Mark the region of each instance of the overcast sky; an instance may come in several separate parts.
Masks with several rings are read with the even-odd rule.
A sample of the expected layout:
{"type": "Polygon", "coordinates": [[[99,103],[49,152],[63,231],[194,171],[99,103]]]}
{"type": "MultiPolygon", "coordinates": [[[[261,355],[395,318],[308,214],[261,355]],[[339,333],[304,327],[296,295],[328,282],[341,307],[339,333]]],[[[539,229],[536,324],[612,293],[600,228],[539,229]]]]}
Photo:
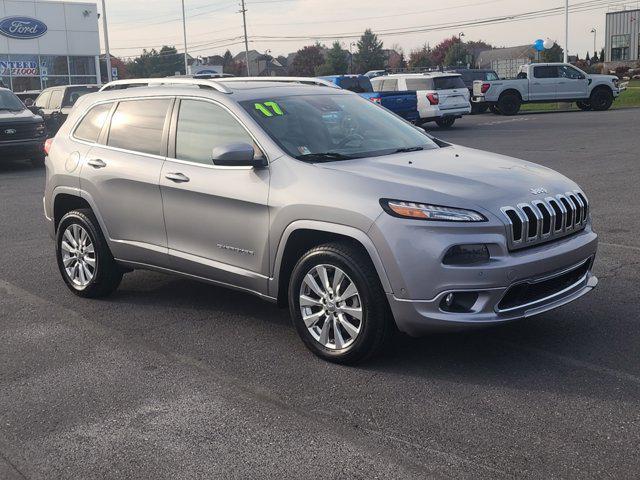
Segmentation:
{"type": "MultiPolygon", "coordinates": [[[[296,36],[341,35],[345,48],[355,40],[347,36],[369,27],[380,36],[386,47],[399,46],[407,53],[427,42],[433,45],[445,37],[464,32],[466,40],[483,40],[498,46],[509,46],[533,43],[536,38],[550,38],[564,44],[564,15],[559,15],[492,25],[458,27],[435,31],[397,35],[386,35],[381,31],[414,27],[424,27],[510,15],[563,6],[564,0],[347,0],[246,0],[250,48],[262,51],[271,50],[273,55],[286,54],[314,41],[310,40],[279,41],[259,39],[258,36],[296,36]]],[[[142,47],[157,48],[164,44],[175,45],[182,52],[182,32],[180,0],[107,0],[110,41],[113,55],[136,56],[142,47]]],[[[241,51],[242,21],[237,0],[185,0],[187,15],[187,30],[189,50],[193,55],[222,54],[227,47],[234,53],[241,51]]],[[[572,13],[570,17],[570,33],[569,50],[571,54],[579,53],[582,58],[587,51],[593,52],[593,35],[590,30],[596,27],[598,51],[604,44],[604,20],[608,5],[625,5],[629,8],[638,8],[640,1],[591,0],[599,9],[572,13]]],[[[583,4],[589,0],[570,0],[570,5],[583,4]]],[[[321,39],[323,43],[331,44],[331,39],[321,39]]]]}

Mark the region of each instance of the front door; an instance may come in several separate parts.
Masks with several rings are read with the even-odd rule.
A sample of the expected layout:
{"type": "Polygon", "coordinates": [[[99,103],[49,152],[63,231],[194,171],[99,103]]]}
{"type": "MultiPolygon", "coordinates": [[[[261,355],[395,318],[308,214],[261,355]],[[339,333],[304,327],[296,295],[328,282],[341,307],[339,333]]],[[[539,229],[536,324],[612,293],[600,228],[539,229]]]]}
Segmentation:
{"type": "Polygon", "coordinates": [[[111,118],[110,127],[103,131],[100,139],[87,154],[82,166],[81,179],[81,188],[93,201],[103,222],[113,255],[119,259],[161,266],[168,261],[165,229],[159,183],[160,174],[166,153],[166,141],[172,98],[151,98],[147,99],[122,101],[116,106],[111,118]]]}
{"type": "Polygon", "coordinates": [[[543,65],[541,66],[534,66],[533,71],[533,78],[529,78],[529,99],[532,101],[556,101],[557,99],[558,67],[554,65],[543,65]]]}
{"type": "Polygon", "coordinates": [[[240,122],[224,107],[212,101],[189,99],[182,99],[172,122],[171,136],[173,159],[169,157],[163,167],[160,180],[169,251],[175,269],[182,272],[263,293],[267,290],[269,213],[267,205],[269,188],[269,168],[222,167],[212,164],[212,152],[215,146],[239,142],[257,145],[240,122]]]}
{"type": "Polygon", "coordinates": [[[589,96],[588,91],[588,81],[585,75],[575,68],[567,65],[563,65],[559,67],[558,98],[567,100],[574,99],[585,99],[589,96]]]}

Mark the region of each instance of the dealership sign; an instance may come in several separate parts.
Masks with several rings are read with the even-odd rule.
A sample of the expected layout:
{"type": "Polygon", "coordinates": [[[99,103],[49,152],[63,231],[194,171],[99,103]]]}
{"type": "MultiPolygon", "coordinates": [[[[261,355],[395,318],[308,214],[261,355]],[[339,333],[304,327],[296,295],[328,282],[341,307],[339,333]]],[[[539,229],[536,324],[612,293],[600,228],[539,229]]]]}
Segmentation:
{"type": "Polygon", "coordinates": [[[13,16],[0,19],[0,34],[15,39],[34,39],[43,36],[47,31],[47,26],[42,21],[28,17],[13,16]]]}
{"type": "Polygon", "coordinates": [[[38,76],[38,63],[34,61],[0,61],[0,75],[9,76],[7,75],[16,76],[38,76]]]}

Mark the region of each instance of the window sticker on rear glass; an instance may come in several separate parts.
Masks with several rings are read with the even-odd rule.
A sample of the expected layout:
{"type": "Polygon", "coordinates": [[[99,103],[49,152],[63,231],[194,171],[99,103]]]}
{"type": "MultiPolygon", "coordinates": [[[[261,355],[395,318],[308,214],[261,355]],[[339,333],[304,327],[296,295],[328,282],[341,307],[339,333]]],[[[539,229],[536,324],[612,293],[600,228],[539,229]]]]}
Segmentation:
{"type": "Polygon", "coordinates": [[[263,103],[255,103],[254,106],[256,110],[260,112],[263,116],[268,117],[273,117],[274,115],[279,116],[285,115],[280,106],[274,101],[268,101],[263,103]]]}

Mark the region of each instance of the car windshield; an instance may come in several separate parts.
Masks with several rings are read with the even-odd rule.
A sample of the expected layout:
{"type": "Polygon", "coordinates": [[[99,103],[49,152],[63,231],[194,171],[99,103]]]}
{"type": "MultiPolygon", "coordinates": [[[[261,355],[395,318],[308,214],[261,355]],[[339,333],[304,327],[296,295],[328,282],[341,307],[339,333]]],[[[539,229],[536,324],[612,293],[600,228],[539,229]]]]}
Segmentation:
{"type": "Polygon", "coordinates": [[[0,90],[0,110],[21,111],[25,109],[25,106],[15,94],[9,90],[0,90]]]}
{"type": "Polygon", "coordinates": [[[269,136],[290,155],[301,160],[316,161],[332,161],[383,155],[407,151],[439,148],[437,144],[425,133],[383,108],[354,94],[320,94],[267,98],[241,102],[242,106],[260,125],[269,136]]]}

